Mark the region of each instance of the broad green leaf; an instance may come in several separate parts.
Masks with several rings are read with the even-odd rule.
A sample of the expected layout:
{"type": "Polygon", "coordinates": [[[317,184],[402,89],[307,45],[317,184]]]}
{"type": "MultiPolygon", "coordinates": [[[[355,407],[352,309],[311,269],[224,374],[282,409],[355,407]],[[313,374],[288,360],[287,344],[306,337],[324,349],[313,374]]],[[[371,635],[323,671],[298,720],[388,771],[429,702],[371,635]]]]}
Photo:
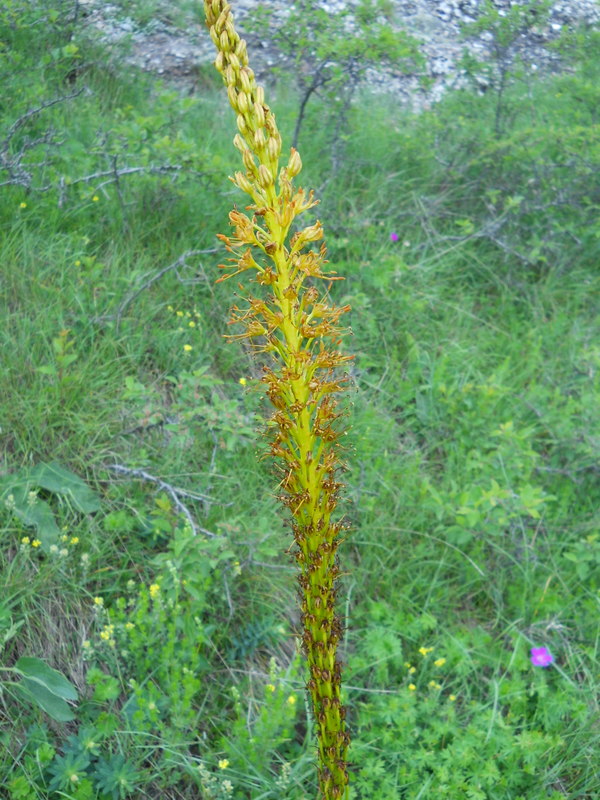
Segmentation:
{"type": "Polygon", "coordinates": [[[34,657],[22,657],[15,663],[15,668],[27,679],[43,686],[52,693],[66,700],[77,701],[77,692],[74,686],[58,671],[52,668],[42,660],[34,657]]]}
{"type": "Polygon", "coordinates": [[[28,472],[28,476],[31,482],[49,491],[69,497],[76,509],[83,513],[91,513],[100,510],[100,503],[98,497],[82,479],[56,462],[38,464],[28,472]]]}
{"type": "Polygon", "coordinates": [[[0,493],[0,502],[6,503],[11,496],[10,509],[26,526],[36,527],[36,535],[46,547],[58,541],[59,531],[52,510],[48,503],[38,498],[32,504],[29,499],[29,492],[35,487],[20,476],[8,476],[18,480],[4,491],[0,493]]]}
{"type": "Polygon", "coordinates": [[[58,722],[66,722],[74,719],[75,716],[72,710],[64,700],[51,692],[42,685],[25,677],[15,687],[22,695],[32,702],[36,704],[51,717],[58,722]]]}

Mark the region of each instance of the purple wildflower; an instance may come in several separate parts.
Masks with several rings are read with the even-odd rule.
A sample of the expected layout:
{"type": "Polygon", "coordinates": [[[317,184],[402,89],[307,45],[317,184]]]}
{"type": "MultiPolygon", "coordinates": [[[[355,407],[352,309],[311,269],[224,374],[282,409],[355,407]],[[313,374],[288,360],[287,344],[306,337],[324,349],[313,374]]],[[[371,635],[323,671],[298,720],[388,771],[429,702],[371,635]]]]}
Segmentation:
{"type": "Polygon", "coordinates": [[[554,662],[554,658],[550,652],[546,647],[533,647],[531,650],[531,663],[535,666],[547,667],[554,662]]]}
{"type": "Polygon", "coordinates": [[[390,240],[393,242],[397,242],[399,239],[399,237],[397,233],[393,232],[391,233],[390,234],[390,240]]]}

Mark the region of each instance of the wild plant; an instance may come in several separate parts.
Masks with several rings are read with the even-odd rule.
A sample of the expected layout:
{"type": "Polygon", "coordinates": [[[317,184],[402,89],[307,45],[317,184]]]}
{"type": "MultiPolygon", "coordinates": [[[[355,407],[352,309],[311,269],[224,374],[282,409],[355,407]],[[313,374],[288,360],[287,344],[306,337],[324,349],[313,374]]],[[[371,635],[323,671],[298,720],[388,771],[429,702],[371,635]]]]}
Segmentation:
{"type": "Polygon", "coordinates": [[[230,180],[251,197],[251,218],[236,208],[228,214],[235,235],[218,235],[232,255],[219,282],[250,270],[255,273],[254,282],[267,289],[266,297],[254,297],[242,284],[238,284],[246,307],[233,306],[230,324],[243,324],[245,332],[228,337],[231,341],[249,339],[255,353],[270,353],[273,361],[262,367],[266,393],[275,410],[267,424],[268,454],[278,459],[280,499],[291,513],[299,575],[303,646],[310,672],[307,688],[311,696],[318,740],[319,786],[321,800],[333,800],[348,795],[347,751],[349,739],[341,697],[341,666],[335,655],[343,627],[335,611],[335,583],[340,571],[335,558],[345,524],[332,519],[342,484],[335,479],[342,465],[339,440],[344,434],[336,422],[340,417],[334,395],[343,390],[346,378],[337,376],[336,369],[353,359],[336,349],[345,330],[338,326],[340,317],[350,309],[329,304],[327,295],[308,283],[314,279],[339,280],[333,272],[324,272],[326,248],[308,249],[309,244],[323,240],[323,230],[320,220],[288,237],[296,217],[317,204],[312,191],[294,190],[292,182],[303,166],[298,152],[292,147],[286,167],[279,168],[282,140],[273,115],[248,63],[246,44],[235,31],[230,5],[224,0],[204,0],[206,23],[218,52],[215,64],[226,85],[229,101],[237,115],[238,133],[233,140],[246,168],[230,180]]]}

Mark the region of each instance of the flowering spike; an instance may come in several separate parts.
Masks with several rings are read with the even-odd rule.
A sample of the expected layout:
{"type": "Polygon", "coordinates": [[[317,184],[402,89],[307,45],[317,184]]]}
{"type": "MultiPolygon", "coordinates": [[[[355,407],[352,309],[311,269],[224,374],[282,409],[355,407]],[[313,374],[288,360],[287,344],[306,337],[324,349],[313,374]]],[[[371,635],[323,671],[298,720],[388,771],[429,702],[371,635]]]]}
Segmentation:
{"type": "Polygon", "coordinates": [[[299,153],[292,147],[286,167],[280,167],[282,140],[274,117],[248,63],[246,45],[235,30],[229,4],[223,0],[204,0],[206,23],[218,51],[215,65],[223,78],[229,100],[237,116],[237,133],[233,142],[240,153],[247,173],[237,172],[231,180],[252,198],[251,218],[235,209],[229,215],[234,236],[218,235],[234,258],[220,268],[228,271],[219,281],[252,269],[259,285],[270,288],[266,300],[252,297],[240,286],[247,308],[233,307],[229,323],[243,325],[244,332],[227,339],[250,339],[255,352],[273,354],[273,366],[263,366],[265,391],[275,410],[266,426],[270,444],[267,454],[281,460],[280,500],[291,511],[295,546],[294,556],[298,564],[303,648],[307,658],[310,678],[306,687],[311,697],[318,742],[320,800],[348,797],[347,755],[349,740],[341,697],[341,666],[335,655],[344,629],[335,611],[335,581],[340,573],[336,560],[343,523],[332,519],[343,485],[334,478],[345,467],[339,458],[341,430],[334,395],[344,389],[347,380],[334,372],[353,358],[335,349],[346,330],[338,326],[341,315],[351,309],[329,305],[328,295],[305,283],[321,279],[328,283],[342,279],[324,271],[326,250],[323,243],[317,251],[307,247],[324,237],[320,220],[289,237],[290,227],[298,215],[317,204],[312,191],[308,194],[291,184],[303,167],[299,153]]]}

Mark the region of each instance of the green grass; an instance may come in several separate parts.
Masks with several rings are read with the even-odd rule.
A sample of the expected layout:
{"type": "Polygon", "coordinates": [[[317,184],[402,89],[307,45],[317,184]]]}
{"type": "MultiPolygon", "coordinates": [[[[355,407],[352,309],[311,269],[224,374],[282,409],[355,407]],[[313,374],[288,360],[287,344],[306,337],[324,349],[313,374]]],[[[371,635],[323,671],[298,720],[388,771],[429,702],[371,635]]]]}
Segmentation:
{"type": "MultiPolygon", "coordinates": [[[[101,510],[83,515],[66,495],[40,488],[61,532],[54,548],[21,543],[37,534],[6,506],[0,510],[0,634],[2,666],[11,667],[22,655],[41,657],[75,684],[80,696],[73,722],[56,723],[6,683],[0,699],[0,771],[9,800],[128,797],[302,799],[315,796],[314,741],[304,699],[305,677],[294,634],[299,622],[289,534],[275,499],[277,479],[262,455],[260,367],[243,347],[223,341],[234,286],[214,283],[223,254],[214,241],[240,197],[225,177],[238,167],[231,141],[236,126],[221,89],[207,85],[189,98],[129,69],[102,71],[103,50],[76,30],[77,58],[55,52],[66,43],[64,17],[44,29],[49,56],[34,60],[29,47],[41,13],[35,3],[2,11],[2,73],[15,101],[1,103],[2,131],[38,102],[84,86],[81,96],[42,111],[13,139],[12,152],[52,127],[60,144],[31,150],[33,187],[5,186],[0,201],[1,498],[5,500],[16,472],[53,460],[84,480],[97,496],[101,510]],[[77,179],[109,168],[181,164],[178,174],[123,175],[118,185],[77,179]],[[116,463],[204,497],[180,497],[200,530],[194,537],[164,485],[110,469],[116,463]],[[205,252],[138,290],[161,270],[192,249],[205,252]]],[[[493,132],[494,99],[462,92],[415,118],[404,115],[384,99],[365,96],[352,114],[343,164],[320,198],[331,264],[346,280],[330,289],[337,304],[352,304],[352,334],[343,345],[356,354],[349,397],[346,512],[353,529],[342,549],[339,609],[348,626],[342,650],[351,732],[354,800],[597,798],[600,563],[598,272],[598,94],[594,53],[567,74],[512,87],[510,101],[517,110],[511,130],[499,140],[493,132]],[[530,665],[531,646],[548,646],[556,661],[548,670],[530,665]]],[[[319,124],[325,109],[314,103],[302,134],[303,186],[320,186],[328,175],[330,125],[319,124]]],[[[288,142],[298,101],[280,82],[269,99],[288,142]]]]}

